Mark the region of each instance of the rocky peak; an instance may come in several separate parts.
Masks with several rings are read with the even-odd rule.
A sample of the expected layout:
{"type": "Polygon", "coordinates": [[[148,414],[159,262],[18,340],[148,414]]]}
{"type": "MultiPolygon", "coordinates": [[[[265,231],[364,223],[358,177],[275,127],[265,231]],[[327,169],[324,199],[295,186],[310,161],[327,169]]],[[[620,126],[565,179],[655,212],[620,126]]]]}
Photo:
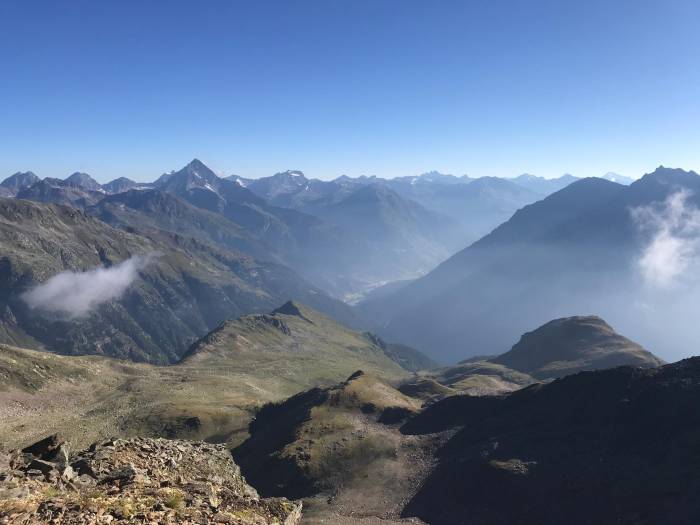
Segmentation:
{"type": "Polygon", "coordinates": [[[89,174],[81,172],[76,172],[67,177],[64,182],[69,186],[76,187],[92,191],[101,191],[102,189],[101,185],[90,176],[89,174]]]}
{"type": "Polygon", "coordinates": [[[104,185],[104,189],[109,193],[115,194],[124,192],[138,185],[135,181],[134,181],[125,177],[121,177],[116,179],[115,179],[104,185]]]}
{"type": "Polygon", "coordinates": [[[202,176],[217,176],[205,163],[200,160],[195,158],[182,169],[182,170],[192,174],[198,174],[202,176]]]}
{"type": "Polygon", "coordinates": [[[166,523],[181,524],[201,523],[270,524],[296,525],[301,520],[301,504],[281,498],[262,498],[246,482],[226,447],[199,442],[175,441],[160,439],[113,439],[94,444],[89,449],[72,456],[68,455],[67,448],[55,435],[22,450],[0,456],[0,517],[7,518],[1,523],[57,523],[96,524],[166,523]]]}
{"type": "Polygon", "coordinates": [[[32,185],[39,181],[39,177],[29,170],[28,172],[18,172],[3,180],[0,186],[14,190],[15,192],[32,185]]]}
{"type": "Polygon", "coordinates": [[[177,189],[206,188],[215,192],[222,180],[208,166],[198,159],[195,158],[182,169],[165,174],[158,179],[154,184],[157,188],[172,189],[177,189]]]}
{"type": "Polygon", "coordinates": [[[307,181],[307,180],[303,172],[298,170],[287,170],[276,174],[273,176],[282,179],[290,180],[294,181],[303,182],[307,181]]]}
{"type": "Polygon", "coordinates": [[[309,318],[303,314],[303,309],[304,307],[293,301],[289,301],[273,311],[272,314],[280,314],[285,315],[296,316],[301,318],[309,322],[311,322],[309,318]]]}
{"type": "Polygon", "coordinates": [[[652,182],[664,185],[675,185],[696,184],[699,182],[698,175],[695,171],[688,171],[678,168],[671,168],[661,165],[649,174],[645,174],[639,182],[648,184],[652,182]]]}

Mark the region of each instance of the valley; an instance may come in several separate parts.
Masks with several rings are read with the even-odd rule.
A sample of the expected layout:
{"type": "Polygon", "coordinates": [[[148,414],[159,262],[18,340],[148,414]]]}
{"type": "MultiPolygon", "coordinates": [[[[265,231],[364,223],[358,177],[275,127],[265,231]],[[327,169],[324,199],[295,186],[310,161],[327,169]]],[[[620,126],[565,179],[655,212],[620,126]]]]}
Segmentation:
{"type": "MultiPolygon", "coordinates": [[[[595,317],[559,319],[525,335],[511,350],[501,355],[430,370],[436,364],[412,348],[389,344],[371,334],[353,331],[301,303],[289,302],[266,314],[254,314],[224,323],[192,345],[177,365],[159,366],[96,356],[66,356],[0,345],[0,415],[3,420],[0,439],[6,449],[23,447],[54,433],[78,450],[113,436],[132,439],[153,438],[184,439],[227,444],[245,479],[264,497],[303,500],[303,523],[374,523],[377,519],[397,524],[412,516],[424,518],[427,523],[453,523],[454,517],[443,517],[422,500],[445,467],[443,457],[458,437],[465,417],[474,422],[531,391],[548,391],[551,379],[580,371],[623,365],[617,374],[659,370],[663,362],[595,317]],[[520,359],[535,352],[536,347],[546,351],[532,369],[520,359]]],[[[142,482],[132,482],[133,490],[146,490],[142,482]]],[[[586,372],[567,377],[583,378],[598,372],[586,372]]],[[[455,512],[448,502],[440,512],[455,512]]]]}
{"type": "Polygon", "coordinates": [[[699,2],[629,0],[572,2],[466,1],[109,1],[1,0],[0,5],[0,494],[0,525],[698,525],[700,521],[700,76],[699,2]]]}
{"type": "Polygon", "coordinates": [[[103,185],[81,172],[58,182],[19,172],[4,183],[0,209],[0,514],[15,524],[38,518],[91,523],[103,514],[116,523],[191,523],[231,520],[235,523],[297,523],[466,525],[511,522],[588,523],[592,520],[650,523],[670,512],[680,521],[697,514],[687,486],[660,477],[644,490],[628,472],[686,472],[675,457],[688,457],[697,422],[690,413],[697,374],[694,358],[676,362],[667,346],[647,345],[660,325],[642,322],[636,300],[673,300],[669,294],[650,287],[642,263],[660,233],[657,222],[676,212],[673,235],[692,235],[698,174],[662,168],[626,186],[605,178],[581,179],[473,179],[432,173],[408,179],[348,178],[322,182],[291,171],[262,179],[222,178],[197,160],[148,184],[122,179],[103,185]],[[197,485],[196,468],[181,457],[193,457],[235,481],[237,490],[197,485]],[[467,204],[469,191],[480,204],[472,210],[484,223],[459,215],[448,198],[467,204]],[[531,503],[555,492],[562,505],[557,513],[531,503]],[[59,441],[66,454],[20,452],[59,441]],[[673,456],[663,457],[653,451],[658,440],[668,440],[673,456]],[[629,450],[623,446],[636,431],[648,436],[629,450]],[[469,245],[468,237],[481,229],[493,230],[469,245]],[[634,505],[636,495],[647,490],[648,505],[634,505]],[[151,450],[161,451],[157,464],[147,462],[151,450]],[[667,493],[682,503],[671,511],[667,493]]]}

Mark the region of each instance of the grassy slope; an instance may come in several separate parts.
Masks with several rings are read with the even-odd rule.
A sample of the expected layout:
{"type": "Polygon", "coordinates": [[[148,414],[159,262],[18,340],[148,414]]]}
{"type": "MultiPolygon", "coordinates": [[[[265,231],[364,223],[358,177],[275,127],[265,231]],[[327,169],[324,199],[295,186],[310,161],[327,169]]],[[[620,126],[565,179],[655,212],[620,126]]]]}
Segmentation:
{"type": "Polygon", "coordinates": [[[420,411],[420,401],[404,395],[387,383],[370,374],[355,374],[345,381],[328,389],[313,389],[261,410],[252,426],[250,439],[234,450],[234,457],[248,480],[264,495],[283,493],[305,498],[305,520],[310,523],[359,523],[380,517],[390,523],[398,517],[404,504],[415,492],[432,465],[431,452],[444,437],[428,436],[404,436],[398,431],[399,420],[385,420],[387,413],[404,412],[402,417],[420,411]]]}
{"type": "Polygon", "coordinates": [[[389,381],[397,381],[409,375],[364,335],[347,329],[309,308],[296,306],[303,316],[281,313],[245,316],[239,320],[226,323],[193,346],[190,356],[178,365],[164,367],[120,361],[99,357],[68,357],[0,345],[0,414],[4,423],[0,428],[0,442],[8,446],[24,444],[57,430],[76,445],[86,445],[100,437],[115,435],[157,435],[226,441],[233,444],[244,438],[252,415],[262,403],[280,400],[312,386],[334,384],[360,368],[368,370],[389,381]],[[283,333],[278,326],[261,321],[265,317],[283,322],[290,333],[283,333]]]}
{"type": "Polygon", "coordinates": [[[427,400],[436,399],[458,394],[477,395],[495,395],[513,391],[537,381],[527,374],[516,371],[502,365],[484,361],[467,361],[451,366],[420,373],[403,383],[400,388],[403,393],[427,400]]]}

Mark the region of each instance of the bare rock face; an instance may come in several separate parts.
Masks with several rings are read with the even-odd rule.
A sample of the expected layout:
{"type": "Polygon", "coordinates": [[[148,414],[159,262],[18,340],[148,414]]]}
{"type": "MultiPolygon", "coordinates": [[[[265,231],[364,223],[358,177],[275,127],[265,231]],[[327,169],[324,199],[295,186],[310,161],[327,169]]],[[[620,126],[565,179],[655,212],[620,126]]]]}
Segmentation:
{"type": "Polygon", "coordinates": [[[281,498],[262,498],[246,482],[225,446],[198,442],[176,441],[161,439],[114,439],[92,445],[88,450],[69,457],[67,447],[52,436],[22,450],[0,455],[0,525],[34,523],[83,524],[149,524],[153,523],[186,524],[226,523],[240,525],[297,525],[301,519],[301,504],[281,498]]]}

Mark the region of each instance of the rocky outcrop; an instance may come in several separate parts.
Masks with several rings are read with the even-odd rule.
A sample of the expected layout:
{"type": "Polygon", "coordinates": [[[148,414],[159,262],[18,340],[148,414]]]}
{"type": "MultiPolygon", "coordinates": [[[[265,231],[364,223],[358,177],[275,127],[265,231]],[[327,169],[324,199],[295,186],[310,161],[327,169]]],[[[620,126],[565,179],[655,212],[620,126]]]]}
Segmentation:
{"type": "Polygon", "coordinates": [[[245,480],[226,447],[199,442],[175,441],[160,439],[114,439],[95,444],[87,450],[71,456],[66,444],[52,436],[22,450],[0,455],[0,523],[9,525],[35,523],[82,524],[149,524],[153,523],[190,524],[226,523],[240,525],[297,525],[301,519],[301,504],[281,498],[262,498],[245,480]]]}

